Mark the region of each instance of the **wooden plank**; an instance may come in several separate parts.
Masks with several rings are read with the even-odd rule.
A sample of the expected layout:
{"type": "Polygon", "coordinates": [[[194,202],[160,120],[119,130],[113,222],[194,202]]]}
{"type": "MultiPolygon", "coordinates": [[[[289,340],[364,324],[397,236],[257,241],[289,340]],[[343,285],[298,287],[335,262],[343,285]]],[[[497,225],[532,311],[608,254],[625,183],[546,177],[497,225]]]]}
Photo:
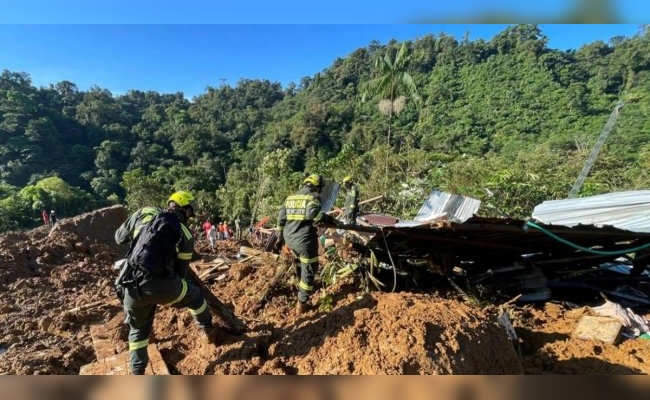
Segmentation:
{"type": "Polygon", "coordinates": [[[623,327],[622,323],[618,320],[612,317],[592,316],[583,316],[579,321],[573,333],[573,337],[584,340],[599,340],[605,343],[611,344],[615,344],[620,338],[623,327]]]}
{"type": "Polygon", "coordinates": [[[148,348],[149,359],[149,363],[148,367],[152,368],[152,373],[155,375],[170,375],[169,371],[165,362],[160,353],[156,344],[150,344],[148,348]]]}
{"type": "Polygon", "coordinates": [[[93,346],[95,350],[96,358],[99,360],[116,355],[115,347],[110,339],[110,333],[106,328],[106,324],[91,324],[90,327],[90,332],[93,343],[93,346]]]}
{"type": "Polygon", "coordinates": [[[124,313],[119,313],[106,323],[91,324],[89,328],[91,337],[93,342],[93,346],[95,350],[96,358],[100,360],[107,357],[116,355],[118,351],[116,349],[112,339],[112,333],[119,329],[119,326],[124,323],[124,313]]]}
{"type": "MultiPolygon", "coordinates": [[[[197,276],[202,279],[206,276],[215,271],[220,270],[219,268],[223,267],[225,263],[224,262],[220,262],[202,271],[200,275],[197,276]]],[[[226,269],[230,268],[226,265],[226,269]]]]}
{"type": "Polygon", "coordinates": [[[206,275],[201,278],[203,282],[205,282],[216,278],[217,280],[221,280],[225,278],[226,276],[226,274],[219,271],[216,271],[216,272],[206,275]]]}
{"type": "Polygon", "coordinates": [[[258,257],[254,255],[250,255],[248,256],[247,257],[240,260],[239,259],[239,263],[243,263],[242,264],[247,262],[256,257],[258,257]]]}
{"type": "MultiPolygon", "coordinates": [[[[79,375],[125,375],[129,374],[129,351],[112,356],[107,357],[96,362],[82,366],[79,375]]],[[[169,371],[160,353],[156,344],[150,344],[147,348],[150,361],[145,370],[145,375],[169,375],[169,371]]]]}
{"type": "Polygon", "coordinates": [[[97,301],[92,303],[86,304],[67,310],[63,312],[63,314],[80,312],[79,311],[96,307],[109,304],[107,301],[103,300],[99,301],[97,301]]]}
{"type": "Polygon", "coordinates": [[[194,271],[191,269],[187,271],[188,273],[187,278],[193,280],[198,285],[202,292],[208,305],[216,318],[216,324],[230,333],[236,334],[240,334],[247,329],[246,324],[239,317],[235,315],[234,311],[229,308],[220,300],[212,292],[198,277],[194,271]]]}
{"type": "MultiPolygon", "coordinates": [[[[381,195],[380,195],[375,197],[361,201],[358,203],[358,207],[359,206],[372,202],[382,199],[385,196],[381,195]]],[[[336,207],[335,209],[327,212],[327,214],[329,214],[342,213],[345,209],[345,207],[340,208],[336,207]]]]}
{"type": "Polygon", "coordinates": [[[262,254],[263,252],[259,250],[249,247],[245,246],[241,246],[239,250],[239,253],[244,254],[248,256],[256,256],[262,254]]]}

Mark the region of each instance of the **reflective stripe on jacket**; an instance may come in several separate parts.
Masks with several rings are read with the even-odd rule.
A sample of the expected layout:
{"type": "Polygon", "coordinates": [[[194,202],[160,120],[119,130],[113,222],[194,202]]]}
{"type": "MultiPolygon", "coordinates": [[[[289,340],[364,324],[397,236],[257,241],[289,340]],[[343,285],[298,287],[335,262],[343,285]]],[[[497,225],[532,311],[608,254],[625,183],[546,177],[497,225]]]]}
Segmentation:
{"type": "Polygon", "coordinates": [[[312,192],[309,188],[303,187],[297,193],[287,197],[279,212],[277,229],[283,232],[284,238],[287,243],[296,242],[305,242],[317,238],[317,229],[314,225],[315,222],[319,222],[324,219],[324,214],[321,209],[322,205],[319,195],[312,192]]]}
{"type": "Polygon", "coordinates": [[[154,216],[163,211],[160,207],[145,207],[136,211],[128,217],[126,221],[115,231],[115,241],[119,244],[126,244],[136,237],[144,225],[150,222],[154,216]]]}

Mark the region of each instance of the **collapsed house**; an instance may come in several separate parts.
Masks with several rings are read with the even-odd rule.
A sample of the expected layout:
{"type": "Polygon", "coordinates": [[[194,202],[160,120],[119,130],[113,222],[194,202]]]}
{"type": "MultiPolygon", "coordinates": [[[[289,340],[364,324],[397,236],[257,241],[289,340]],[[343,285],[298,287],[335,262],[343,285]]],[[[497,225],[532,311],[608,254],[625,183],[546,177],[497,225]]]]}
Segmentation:
{"type": "MultiPolygon", "coordinates": [[[[479,200],[434,190],[423,204],[414,220],[402,220],[388,215],[363,214],[358,217],[357,224],[338,231],[328,230],[329,244],[343,242],[343,251],[327,251],[343,258],[341,274],[358,273],[366,283],[383,290],[421,286],[432,277],[477,300],[509,300],[515,298],[520,302],[543,301],[553,298],[580,299],[607,297],[629,306],[650,306],[650,191],[621,192],[589,197],[545,202],[536,207],[530,220],[477,217],[481,204],[479,200]]],[[[324,190],[323,203],[331,206],[339,190],[324,190]]],[[[271,234],[266,243],[267,250],[273,248],[275,237],[271,234]]]]}

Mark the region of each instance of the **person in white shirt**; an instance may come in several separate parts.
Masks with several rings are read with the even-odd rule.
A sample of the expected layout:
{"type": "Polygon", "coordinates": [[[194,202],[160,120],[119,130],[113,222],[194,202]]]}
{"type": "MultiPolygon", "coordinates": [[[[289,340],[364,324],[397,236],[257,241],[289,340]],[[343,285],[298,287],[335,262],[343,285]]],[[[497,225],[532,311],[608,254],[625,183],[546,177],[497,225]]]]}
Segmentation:
{"type": "Polygon", "coordinates": [[[215,249],[215,243],[217,239],[217,234],[216,227],[213,225],[212,225],[208,232],[208,237],[211,250],[214,251],[215,249]]]}

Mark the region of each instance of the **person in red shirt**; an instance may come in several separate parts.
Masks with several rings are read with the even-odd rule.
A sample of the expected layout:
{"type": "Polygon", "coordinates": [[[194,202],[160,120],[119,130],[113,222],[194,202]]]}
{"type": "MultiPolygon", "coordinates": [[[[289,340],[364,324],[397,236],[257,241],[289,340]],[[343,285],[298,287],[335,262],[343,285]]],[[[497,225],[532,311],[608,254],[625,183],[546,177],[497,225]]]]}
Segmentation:
{"type": "Polygon", "coordinates": [[[224,226],[223,222],[219,222],[217,230],[218,232],[218,240],[225,240],[224,227],[224,226]]]}
{"type": "Polygon", "coordinates": [[[42,211],[42,217],[44,225],[49,225],[50,223],[50,217],[48,213],[44,208],[42,211]]]}
{"type": "Polygon", "coordinates": [[[212,225],[210,218],[208,218],[204,223],[202,226],[203,229],[205,234],[206,240],[209,241],[209,232],[212,225]]]}
{"type": "Polygon", "coordinates": [[[227,221],[223,223],[223,234],[224,240],[229,240],[231,236],[230,235],[230,229],[227,221]]]}

